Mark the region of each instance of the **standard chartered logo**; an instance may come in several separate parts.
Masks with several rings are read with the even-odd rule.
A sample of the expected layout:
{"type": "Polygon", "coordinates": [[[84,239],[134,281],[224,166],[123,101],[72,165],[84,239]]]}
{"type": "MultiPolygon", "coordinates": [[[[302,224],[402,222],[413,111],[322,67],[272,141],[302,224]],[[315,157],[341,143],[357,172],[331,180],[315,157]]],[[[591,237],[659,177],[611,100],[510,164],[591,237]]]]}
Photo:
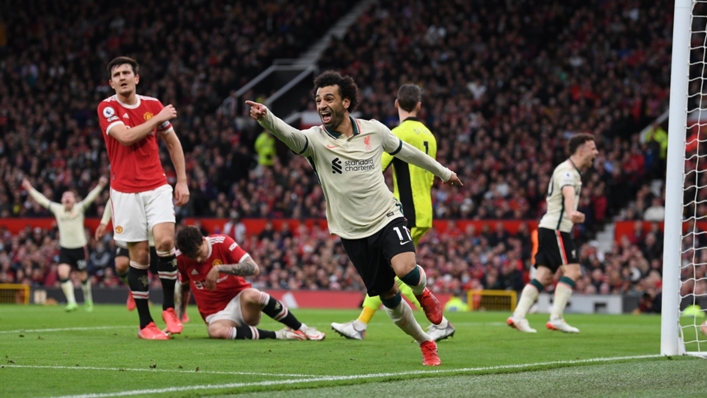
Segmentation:
{"type": "Polygon", "coordinates": [[[332,173],[335,174],[342,174],[342,167],[340,159],[338,157],[332,160],[332,173]]]}
{"type": "Polygon", "coordinates": [[[337,157],[331,161],[332,167],[332,174],[343,174],[344,171],[349,172],[362,172],[366,171],[375,170],[376,164],[373,157],[368,159],[360,160],[347,160],[343,162],[337,157]]]}

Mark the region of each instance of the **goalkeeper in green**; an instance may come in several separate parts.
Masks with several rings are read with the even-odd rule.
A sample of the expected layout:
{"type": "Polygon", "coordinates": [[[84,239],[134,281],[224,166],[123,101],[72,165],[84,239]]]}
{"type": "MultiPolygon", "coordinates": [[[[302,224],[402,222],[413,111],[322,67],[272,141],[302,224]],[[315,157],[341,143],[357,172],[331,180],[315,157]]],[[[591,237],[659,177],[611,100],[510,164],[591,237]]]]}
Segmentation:
{"type": "MultiPolygon", "coordinates": [[[[384,171],[392,164],[393,174],[394,196],[401,202],[414,245],[418,246],[420,240],[432,226],[433,212],[431,196],[431,189],[434,178],[433,174],[419,167],[411,165],[385,152],[382,156],[382,167],[384,171]]],[[[421,89],[415,84],[407,84],[400,87],[395,104],[401,123],[392,132],[403,141],[413,146],[432,157],[436,157],[437,148],[436,139],[430,131],[417,117],[421,107],[421,89]]],[[[363,340],[367,327],[375,313],[383,305],[380,296],[371,297],[366,295],[361,313],[355,321],[344,323],[331,323],[332,329],[346,338],[363,340]]],[[[439,325],[429,325],[427,334],[436,341],[448,338],[454,334],[455,330],[445,317],[439,325]]],[[[411,288],[396,277],[395,279],[402,294],[417,307],[421,307],[411,288]]]]}

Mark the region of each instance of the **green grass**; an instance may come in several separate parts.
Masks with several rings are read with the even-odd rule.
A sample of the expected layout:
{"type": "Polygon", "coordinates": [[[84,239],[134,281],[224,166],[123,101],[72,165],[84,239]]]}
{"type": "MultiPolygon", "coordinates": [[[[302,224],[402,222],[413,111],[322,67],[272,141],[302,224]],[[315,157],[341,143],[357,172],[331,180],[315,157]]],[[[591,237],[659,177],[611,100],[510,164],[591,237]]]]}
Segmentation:
{"type": "MultiPolygon", "coordinates": [[[[707,390],[707,363],[697,359],[681,358],[674,360],[652,356],[659,353],[660,317],[651,316],[567,315],[567,322],[581,329],[580,335],[568,335],[544,330],[545,315],[532,315],[529,320],[539,333],[532,335],[519,333],[505,326],[506,313],[453,313],[448,316],[457,329],[456,337],[438,344],[443,366],[432,369],[421,366],[421,355],[418,347],[391,323],[383,312],[378,313],[369,327],[365,341],[344,340],[329,329],[329,323],[347,321],[356,317],[358,311],[326,310],[293,310],[301,321],[329,332],[327,339],[321,342],[275,341],[219,341],[207,339],[205,327],[194,308],[188,309],[192,319],[183,333],[170,341],[145,341],[137,339],[137,314],[126,312],[123,306],[97,306],[93,313],[64,313],[60,307],[0,306],[0,390],[5,397],[38,397],[74,395],[105,396],[135,395],[146,396],[195,396],[249,393],[255,396],[441,396],[499,396],[512,394],[526,396],[595,396],[698,396],[707,390]]],[[[260,328],[276,330],[282,325],[265,318],[260,328]]],[[[153,315],[160,327],[160,308],[152,307],[153,315]]],[[[415,315],[423,326],[427,325],[422,312],[415,315]]]]}

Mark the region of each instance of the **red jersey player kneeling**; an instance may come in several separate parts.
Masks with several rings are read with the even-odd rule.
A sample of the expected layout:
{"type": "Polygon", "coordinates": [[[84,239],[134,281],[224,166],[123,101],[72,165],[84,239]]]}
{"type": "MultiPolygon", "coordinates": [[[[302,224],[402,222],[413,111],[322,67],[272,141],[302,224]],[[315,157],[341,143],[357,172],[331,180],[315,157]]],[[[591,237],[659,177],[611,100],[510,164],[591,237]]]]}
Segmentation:
{"type": "Polygon", "coordinates": [[[253,288],[242,278],[259,274],[258,264],[231,238],[224,235],[212,235],[205,238],[196,227],[186,227],[179,232],[176,237],[178,271],[182,286],[177,306],[178,317],[185,312],[191,289],[200,314],[208,325],[209,338],[226,339],[249,339],[324,340],[325,334],[300,322],[284,305],[266,293],[253,288]],[[260,321],[262,313],[283,324],[287,327],[276,332],[256,328],[260,321]]]}

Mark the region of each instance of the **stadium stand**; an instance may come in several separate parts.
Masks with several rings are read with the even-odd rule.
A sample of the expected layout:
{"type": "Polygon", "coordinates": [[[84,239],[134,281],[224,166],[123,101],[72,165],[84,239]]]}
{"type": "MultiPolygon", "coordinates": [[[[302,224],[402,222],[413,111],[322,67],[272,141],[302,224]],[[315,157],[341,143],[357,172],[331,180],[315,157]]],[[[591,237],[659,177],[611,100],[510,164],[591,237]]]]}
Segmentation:
{"type": "MultiPolygon", "coordinates": [[[[558,3],[461,1],[434,3],[380,0],[357,21],[340,40],[335,39],[319,61],[320,70],[332,68],[353,75],[363,93],[361,117],[378,119],[392,127],[398,122],[393,103],[398,84],[414,81],[425,89],[422,119],[439,138],[438,158],[460,172],[465,188],[451,189],[438,183],[433,192],[436,219],[535,220],[544,212],[544,199],[550,171],[564,156],[565,140],[575,132],[595,133],[601,153],[584,182],[580,206],[588,221],[576,231],[586,275],[576,286],[582,292],[639,294],[659,287],[662,240],[657,236],[657,246],[646,247],[649,238],[620,243],[608,254],[586,243],[602,224],[619,215],[629,220],[639,218],[658,196],[645,189],[650,179],[662,177],[664,157],[657,138],[642,142],[637,132],[662,113],[667,102],[670,24],[669,2],[662,0],[645,5],[632,1],[605,2],[572,0],[558,3]],[[632,198],[638,204],[620,213],[632,198]]],[[[261,2],[248,9],[238,2],[192,2],[176,8],[177,2],[130,2],[103,9],[89,2],[13,2],[8,22],[7,45],[0,49],[0,157],[0,217],[47,217],[18,187],[22,176],[29,176],[45,195],[56,200],[64,189],[74,189],[83,196],[100,175],[107,175],[107,160],[95,115],[96,103],[110,94],[103,66],[115,54],[132,54],[142,63],[140,92],[175,104],[181,115],[175,123],[186,153],[192,200],[179,211],[182,216],[227,218],[234,208],[242,218],[324,218],[324,197],[308,164],[300,157],[277,157],[272,167],[256,167],[254,141],[261,132],[243,118],[243,109],[232,94],[277,58],[295,58],[355,2],[307,2],[261,2]]],[[[520,290],[526,278],[530,255],[530,240],[527,226],[513,237],[490,222],[487,230],[430,232],[419,247],[421,262],[439,293],[479,287],[520,290]]],[[[362,284],[339,245],[323,230],[302,228],[295,231],[274,231],[262,236],[249,234],[243,244],[267,270],[255,282],[261,288],[361,290],[362,284]]],[[[0,281],[55,285],[56,231],[26,230],[14,235],[1,230],[0,281]]],[[[110,271],[91,262],[96,283],[115,284],[110,271]]],[[[102,194],[89,216],[101,211],[108,194],[102,194]]],[[[301,110],[311,109],[311,101],[303,97],[301,110]]],[[[251,93],[251,98],[265,98],[272,93],[251,93]]],[[[175,177],[166,161],[168,177],[175,177]]]]}

